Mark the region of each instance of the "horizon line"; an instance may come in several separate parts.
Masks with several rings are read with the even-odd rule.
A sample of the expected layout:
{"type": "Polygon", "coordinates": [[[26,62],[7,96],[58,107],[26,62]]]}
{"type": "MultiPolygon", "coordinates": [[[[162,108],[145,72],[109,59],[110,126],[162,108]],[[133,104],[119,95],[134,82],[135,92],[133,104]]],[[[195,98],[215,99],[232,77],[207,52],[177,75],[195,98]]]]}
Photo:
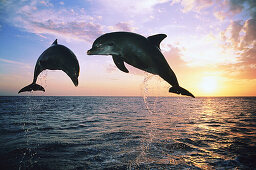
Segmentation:
{"type": "MultiPolygon", "coordinates": [[[[0,95],[0,97],[145,97],[141,95],[111,95],[113,96],[109,95],[0,95]]],[[[256,96],[195,96],[195,98],[205,98],[210,97],[208,98],[213,97],[256,97],[256,96]]],[[[157,96],[153,96],[149,95],[151,96],[145,96],[148,97],[162,97],[169,98],[167,97],[172,98],[190,98],[192,97],[184,96],[160,96],[162,95],[157,96]]]]}

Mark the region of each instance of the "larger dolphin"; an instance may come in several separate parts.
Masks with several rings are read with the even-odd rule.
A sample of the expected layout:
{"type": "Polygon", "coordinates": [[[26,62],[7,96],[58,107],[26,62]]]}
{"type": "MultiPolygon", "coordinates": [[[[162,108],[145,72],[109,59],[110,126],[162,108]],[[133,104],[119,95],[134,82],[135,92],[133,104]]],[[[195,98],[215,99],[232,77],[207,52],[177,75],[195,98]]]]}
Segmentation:
{"type": "Polygon", "coordinates": [[[169,92],[185,95],[193,97],[195,96],[185,89],[180,87],[175,74],[168,64],[166,60],[160,50],[160,43],[163,39],[167,37],[165,34],[159,34],[151,36],[147,38],[138,34],[129,32],[113,32],[111,33],[107,33],[97,38],[94,42],[91,49],[87,51],[87,55],[112,55],[114,62],[119,69],[124,72],[129,73],[128,69],[125,67],[124,62],[125,62],[137,68],[153,74],[159,75],[162,78],[172,86],[169,90],[169,92]]]}
{"type": "Polygon", "coordinates": [[[18,93],[29,91],[45,91],[45,89],[40,85],[36,84],[37,78],[40,73],[44,70],[48,69],[51,70],[61,70],[65,72],[71,79],[75,86],[78,86],[78,81],[79,71],[80,69],[78,61],[74,53],[68,48],[64,46],[57,43],[57,39],[56,39],[49,48],[46,49],[39,57],[36,63],[34,71],[34,76],[32,84],[29,85],[21,89],[18,93]]]}

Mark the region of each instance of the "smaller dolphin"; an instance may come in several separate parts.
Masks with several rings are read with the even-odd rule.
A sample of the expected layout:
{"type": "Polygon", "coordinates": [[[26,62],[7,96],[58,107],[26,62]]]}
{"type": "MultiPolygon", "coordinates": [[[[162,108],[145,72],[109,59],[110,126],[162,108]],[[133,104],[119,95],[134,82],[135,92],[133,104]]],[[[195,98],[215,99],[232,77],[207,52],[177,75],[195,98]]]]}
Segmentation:
{"type": "Polygon", "coordinates": [[[44,70],[48,69],[51,70],[61,70],[65,72],[71,79],[75,86],[78,86],[78,81],[79,71],[80,69],[78,61],[74,53],[68,48],[63,45],[59,45],[57,42],[57,38],[48,49],[46,49],[39,57],[36,63],[34,71],[34,78],[32,84],[29,85],[21,89],[18,93],[29,91],[45,91],[45,89],[40,85],[36,84],[37,78],[40,73],[44,70]]]}
{"type": "Polygon", "coordinates": [[[110,32],[112,33],[107,33],[97,38],[94,42],[91,49],[87,51],[87,55],[112,55],[113,60],[117,67],[119,69],[124,72],[129,73],[128,69],[125,67],[124,62],[125,62],[137,68],[153,74],[158,75],[172,86],[169,90],[169,92],[190,96],[194,98],[194,95],[185,89],[179,86],[179,84],[175,74],[171,68],[161,52],[160,47],[160,43],[163,39],[167,37],[165,34],[159,34],[147,37],[147,38],[138,34],[129,32],[110,32]]]}

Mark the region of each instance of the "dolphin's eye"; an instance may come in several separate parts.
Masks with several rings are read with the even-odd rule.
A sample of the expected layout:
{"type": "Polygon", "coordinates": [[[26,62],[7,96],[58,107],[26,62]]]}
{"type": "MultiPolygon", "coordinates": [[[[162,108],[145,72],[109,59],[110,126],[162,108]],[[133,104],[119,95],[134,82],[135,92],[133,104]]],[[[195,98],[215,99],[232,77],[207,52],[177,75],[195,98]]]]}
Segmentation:
{"type": "Polygon", "coordinates": [[[96,47],[101,47],[103,45],[101,44],[97,44],[96,47]]]}

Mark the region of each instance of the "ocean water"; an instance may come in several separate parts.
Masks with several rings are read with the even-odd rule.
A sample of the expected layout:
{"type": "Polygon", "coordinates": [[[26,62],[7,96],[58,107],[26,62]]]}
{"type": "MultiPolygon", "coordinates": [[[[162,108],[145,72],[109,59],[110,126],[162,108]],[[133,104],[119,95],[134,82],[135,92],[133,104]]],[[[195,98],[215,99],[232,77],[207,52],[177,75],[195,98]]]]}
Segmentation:
{"type": "Polygon", "coordinates": [[[206,98],[164,97],[59,97],[36,96],[20,97],[0,97],[0,169],[118,169],[256,169],[256,98],[250,97],[210,97],[206,98]]]}

